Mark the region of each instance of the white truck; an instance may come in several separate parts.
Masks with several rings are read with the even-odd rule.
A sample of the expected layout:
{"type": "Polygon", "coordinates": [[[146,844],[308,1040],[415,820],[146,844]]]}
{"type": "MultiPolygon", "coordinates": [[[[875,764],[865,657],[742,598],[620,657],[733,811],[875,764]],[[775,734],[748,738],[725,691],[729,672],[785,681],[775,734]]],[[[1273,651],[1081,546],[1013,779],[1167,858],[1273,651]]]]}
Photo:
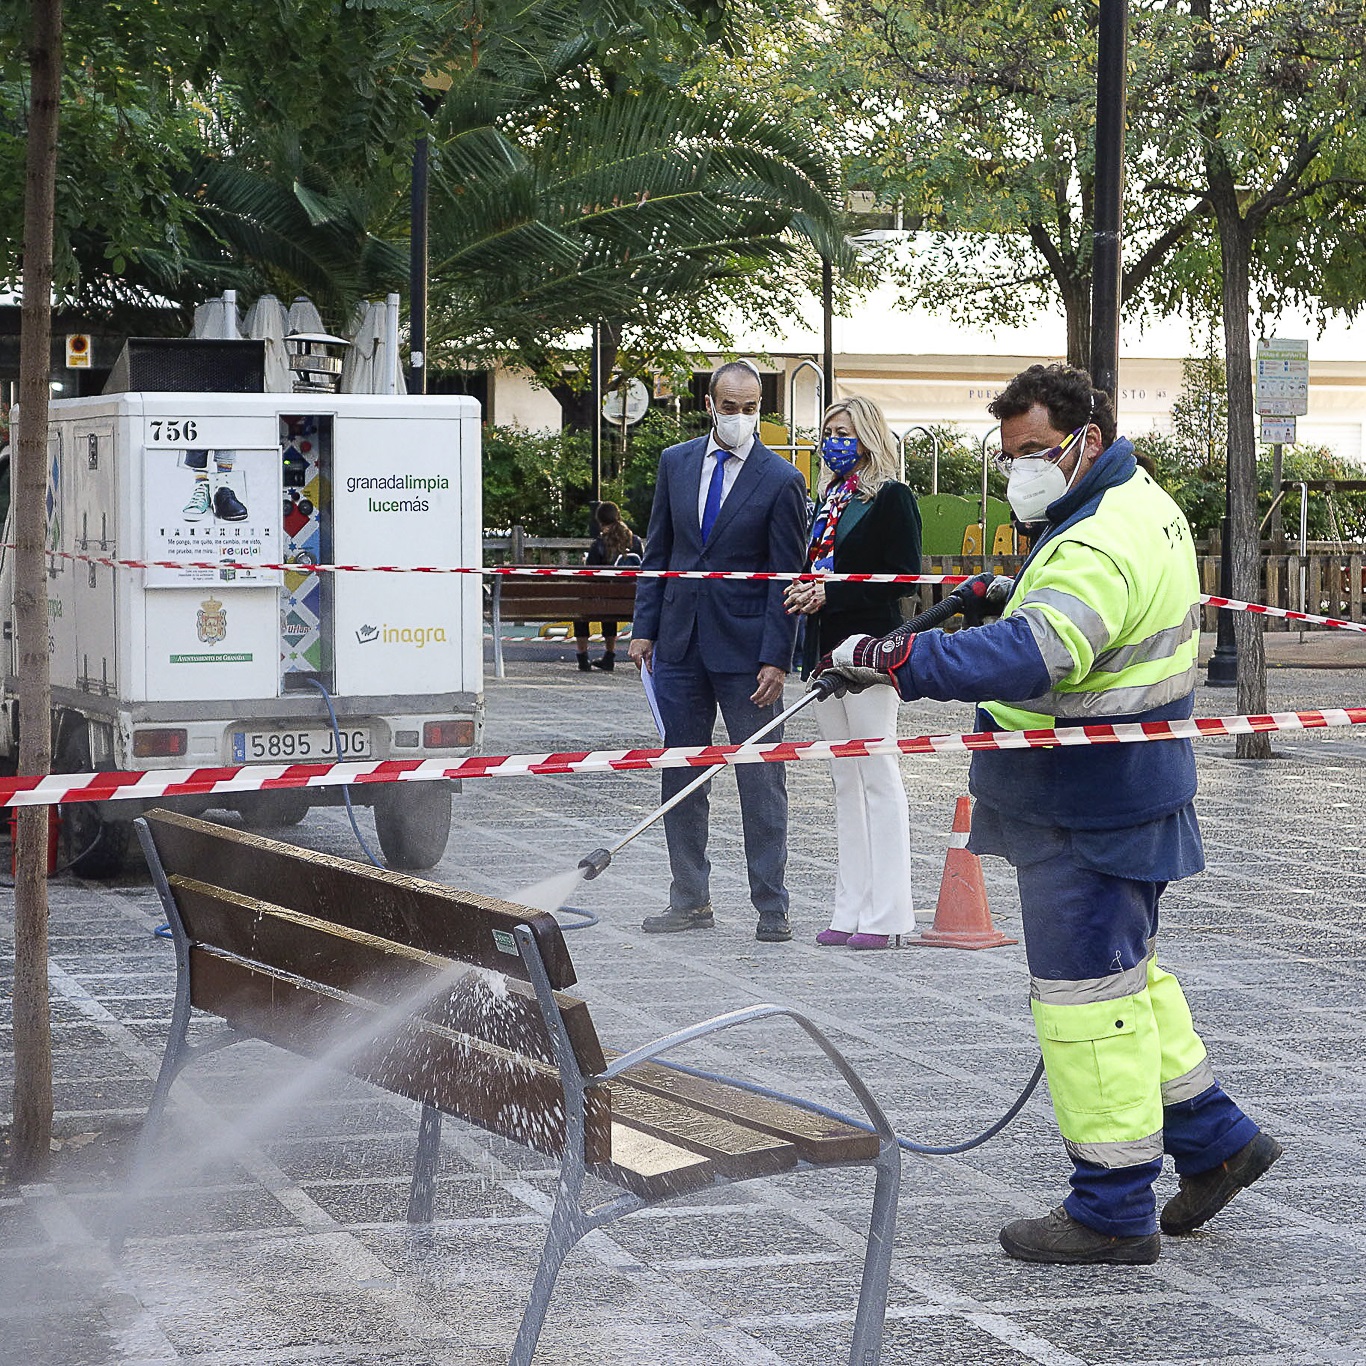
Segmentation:
{"type": "MultiPolygon", "coordinates": [[[[461,758],[478,748],[483,726],[482,594],[479,574],[313,573],[250,567],[270,563],[477,567],[482,563],[479,405],[469,398],[318,393],[142,391],[54,401],[50,428],[47,547],[54,769],[60,772],[185,768],[337,759],[330,702],[345,759],[461,758]],[[246,568],[114,568],[102,560],[240,562],[246,568]]],[[[352,801],[373,806],[379,844],[394,867],[428,868],[442,856],[451,826],[451,784],[439,781],[354,786],[352,801]]],[[[74,868],[87,876],[110,875],[123,861],[138,803],[72,803],[63,810],[63,851],[74,868]]],[[[179,799],[171,804],[192,812],[227,806],[254,827],[297,823],[312,805],[340,803],[342,789],[331,787],[179,799]]],[[[12,552],[0,552],[0,603],[6,668],[0,703],[0,760],[13,768],[19,748],[12,552]]]]}

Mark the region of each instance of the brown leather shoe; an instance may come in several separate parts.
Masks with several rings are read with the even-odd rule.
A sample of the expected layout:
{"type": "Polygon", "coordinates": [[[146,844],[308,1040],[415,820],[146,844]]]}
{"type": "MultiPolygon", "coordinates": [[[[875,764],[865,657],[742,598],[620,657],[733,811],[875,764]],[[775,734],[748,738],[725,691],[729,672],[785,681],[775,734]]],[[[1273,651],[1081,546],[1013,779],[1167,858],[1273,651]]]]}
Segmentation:
{"type": "Polygon", "coordinates": [[[1012,1257],[1029,1262],[1072,1265],[1104,1263],[1144,1265],[1156,1262],[1160,1254],[1160,1237],[1158,1233],[1129,1237],[1117,1237],[1105,1234],[1075,1220],[1060,1206],[1042,1218],[1017,1220],[1006,1226],[1000,1233],[1000,1242],[1005,1252],[1012,1257]]]}
{"type": "Polygon", "coordinates": [[[709,903],[701,907],[688,910],[679,910],[670,908],[660,914],[647,917],[642,921],[642,929],[647,933],[665,933],[713,927],[714,922],[712,908],[709,903]]]}
{"type": "Polygon", "coordinates": [[[1173,1235],[1184,1235],[1203,1225],[1233,1199],[1236,1194],[1262,1176],[1283,1153],[1283,1147],[1266,1133],[1260,1134],[1220,1165],[1205,1172],[1181,1175],[1179,1192],[1162,1209],[1160,1219],[1161,1232],[1173,1235]]]}

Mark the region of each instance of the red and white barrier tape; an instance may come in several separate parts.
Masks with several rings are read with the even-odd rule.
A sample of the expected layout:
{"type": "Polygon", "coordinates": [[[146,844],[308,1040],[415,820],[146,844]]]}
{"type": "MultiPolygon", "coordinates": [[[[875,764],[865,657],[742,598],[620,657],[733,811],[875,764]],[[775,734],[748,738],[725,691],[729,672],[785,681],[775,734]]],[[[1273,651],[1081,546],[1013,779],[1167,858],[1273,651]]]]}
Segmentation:
{"type": "MultiPolygon", "coordinates": [[[[812,581],[885,584],[958,584],[973,576],[962,574],[814,574],[803,572],[646,570],[637,568],[542,566],[410,566],[343,564],[305,564],[234,560],[202,561],[121,559],[70,552],[46,552],[49,558],[96,564],[117,569],[218,569],[267,570],[309,574],[352,572],[398,574],[459,574],[498,577],[565,578],[645,578],[736,581],[812,581]]],[[[1365,634],[1366,624],[1212,595],[1201,595],[1199,601],[1203,605],[1276,617],[1365,634]]]]}
{"type": "MultiPolygon", "coordinates": [[[[526,635],[522,636],[504,635],[498,638],[504,643],[517,644],[542,644],[562,646],[575,643],[576,637],[571,633],[560,635],[526,635]]],[[[606,638],[600,634],[594,634],[587,638],[591,644],[603,644],[606,638]]],[[[618,643],[629,642],[632,637],[630,632],[621,632],[615,639],[618,643]]],[[[495,638],[489,633],[485,633],[482,638],[486,642],[490,642],[495,638]]]]}
{"type": "Polygon", "coordinates": [[[651,570],[605,566],[423,566],[294,563],[230,559],[210,561],[169,560],[140,560],[62,551],[44,551],[47,558],[92,564],[118,569],[194,569],[216,571],[221,569],[282,571],[301,574],[360,573],[462,575],[546,578],[622,578],[766,581],[821,580],[838,582],[959,584],[971,576],[964,574],[936,575],[856,574],[819,574],[804,572],[651,570]]]}
{"type": "Polygon", "coordinates": [[[589,773],[852,758],[884,754],[913,754],[1121,744],[1366,725],[1366,708],[1336,708],[1312,711],[1039,730],[825,741],[471,757],[452,765],[440,760],[390,760],[365,763],[262,765],[70,775],[0,778],[0,806],[30,806],[72,802],[193,796],[374,783],[589,773]]]}
{"type": "Polygon", "coordinates": [[[1209,595],[1201,595],[1201,604],[1255,614],[1272,616],[1324,626],[1329,628],[1366,633],[1366,624],[1269,606],[1209,595]]]}

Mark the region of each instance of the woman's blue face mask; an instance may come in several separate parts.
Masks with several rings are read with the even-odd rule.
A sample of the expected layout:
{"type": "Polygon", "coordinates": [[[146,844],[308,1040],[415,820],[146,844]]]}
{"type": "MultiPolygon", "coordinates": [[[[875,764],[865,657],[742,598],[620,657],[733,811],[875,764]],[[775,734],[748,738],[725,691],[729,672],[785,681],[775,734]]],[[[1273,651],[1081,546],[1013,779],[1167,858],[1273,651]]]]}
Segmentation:
{"type": "Polygon", "coordinates": [[[821,459],[836,474],[847,474],[858,464],[860,458],[857,437],[839,437],[827,435],[823,438],[821,446],[821,459]]]}

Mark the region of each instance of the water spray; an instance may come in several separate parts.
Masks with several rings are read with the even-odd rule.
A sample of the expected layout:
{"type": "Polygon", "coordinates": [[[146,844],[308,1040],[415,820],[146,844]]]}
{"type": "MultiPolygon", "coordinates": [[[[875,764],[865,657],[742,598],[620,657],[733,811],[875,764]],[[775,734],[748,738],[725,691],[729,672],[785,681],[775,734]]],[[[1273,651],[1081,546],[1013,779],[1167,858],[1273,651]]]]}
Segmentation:
{"type": "MultiPolygon", "coordinates": [[[[905,623],[893,635],[908,636],[936,627],[960,612],[998,613],[1009,595],[1014,580],[982,573],[960,584],[939,602],[905,623]]],[[[714,776],[717,765],[710,765],[692,781],[636,825],[611,847],[598,848],[585,855],[577,865],[585,881],[593,880],[606,870],[618,852],[714,776]]],[[[809,688],[798,701],[767,723],[742,743],[737,754],[753,745],[813,702],[842,694],[846,689],[845,680],[835,673],[825,673],[813,679],[809,688]]]]}

